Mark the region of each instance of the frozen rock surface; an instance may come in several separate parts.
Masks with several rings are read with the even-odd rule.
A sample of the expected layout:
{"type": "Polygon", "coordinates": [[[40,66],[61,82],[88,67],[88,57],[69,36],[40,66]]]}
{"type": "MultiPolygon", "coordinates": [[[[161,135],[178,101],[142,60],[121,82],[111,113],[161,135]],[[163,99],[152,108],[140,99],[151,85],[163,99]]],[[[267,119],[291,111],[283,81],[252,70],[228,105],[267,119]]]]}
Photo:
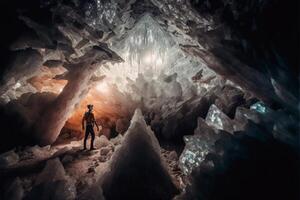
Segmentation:
{"type": "Polygon", "coordinates": [[[171,178],[166,169],[160,155],[160,148],[158,142],[153,133],[144,120],[141,111],[137,109],[131,121],[131,125],[125,135],[122,145],[115,153],[111,159],[110,168],[109,172],[105,174],[101,181],[104,195],[107,200],[114,199],[170,199],[178,192],[171,179],[171,178]]]}

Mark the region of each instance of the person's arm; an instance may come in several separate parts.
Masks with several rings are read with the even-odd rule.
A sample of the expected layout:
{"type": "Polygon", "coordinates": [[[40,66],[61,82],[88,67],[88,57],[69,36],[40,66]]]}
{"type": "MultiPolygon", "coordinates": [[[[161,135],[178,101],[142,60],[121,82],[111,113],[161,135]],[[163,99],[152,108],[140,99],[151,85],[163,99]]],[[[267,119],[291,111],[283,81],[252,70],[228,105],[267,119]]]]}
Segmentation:
{"type": "Polygon", "coordinates": [[[97,128],[97,132],[98,131],[100,130],[98,125],[96,121],[95,120],[95,124],[97,128]]]}
{"type": "Polygon", "coordinates": [[[85,119],[85,113],[82,119],[82,130],[84,130],[85,126],[84,127],[85,119]]]}
{"type": "Polygon", "coordinates": [[[93,119],[95,126],[96,124],[97,130],[98,132],[100,130],[98,125],[95,119],[94,115],[93,114],[93,119]]]}

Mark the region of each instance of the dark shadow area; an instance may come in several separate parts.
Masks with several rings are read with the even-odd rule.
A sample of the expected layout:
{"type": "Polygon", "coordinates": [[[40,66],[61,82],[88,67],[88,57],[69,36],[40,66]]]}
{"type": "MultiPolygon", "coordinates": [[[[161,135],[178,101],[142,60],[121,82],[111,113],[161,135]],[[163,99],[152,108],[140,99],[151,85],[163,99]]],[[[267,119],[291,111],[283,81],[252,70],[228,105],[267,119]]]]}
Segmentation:
{"type": "Polygon", "coordinates": [[[259,132],[261,133],[254,133],[256,137],[243,134],[238,134],[234,136],[223,134],[221,139],[216,142],[216,154],[212,153],[207,156],[205,161],[200,168],[194,171],[191,177],[193,185],[187,188],[186,199],[205,199],[210,200],[214,199],[235,200],[243,199],[247,200],[254,199],[287,199],[294,200],[299,199],[300,195],[299,191],[300,181],[300,163],[299,154],[288,146],[271,138],[267,133],[259,132]]]}

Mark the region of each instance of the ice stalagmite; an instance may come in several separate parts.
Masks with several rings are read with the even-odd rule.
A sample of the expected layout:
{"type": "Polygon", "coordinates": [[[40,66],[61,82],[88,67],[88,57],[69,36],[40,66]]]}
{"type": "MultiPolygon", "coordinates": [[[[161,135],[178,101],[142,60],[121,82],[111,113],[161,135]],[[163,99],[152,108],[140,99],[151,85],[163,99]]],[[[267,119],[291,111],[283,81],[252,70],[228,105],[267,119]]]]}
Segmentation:
{"type": "Polygon", "coordinates": [[[107,200],[116,199],[145,199],[143,200],[152,199],[170,199],[178,192],[172,181],[170,176],[160,156],[160,147],[158,141],[148,125],[147,126],[143,116],[141,110],[137,109],[131,121],[131,125],[125,135],[122,145],[115,153],[111,159],[110,170],[106,173],[102,179],[103,194],[107,200]]]}

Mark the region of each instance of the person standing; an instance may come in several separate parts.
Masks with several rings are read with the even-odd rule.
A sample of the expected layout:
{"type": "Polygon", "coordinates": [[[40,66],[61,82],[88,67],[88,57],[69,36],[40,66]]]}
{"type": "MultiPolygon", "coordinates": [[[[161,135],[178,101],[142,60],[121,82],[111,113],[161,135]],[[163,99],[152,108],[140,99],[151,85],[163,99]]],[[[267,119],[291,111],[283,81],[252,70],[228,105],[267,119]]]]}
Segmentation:
{"type": "Polygon", "coordinates": [[[94,127],[96,124],[97,130],[98,131],[99,131],[99,127],[95,119],[93,112],[93,105],[89,104],[88,106],[87,104],[88,111],[86,112],[85,113],[82,119],[82,126],[83,132],[85,129],[84,146],[84,150],[86,150],[86,144],[89,134],[91,134],[91,141],[90,150],[94,150],[94,142],[95,136],[94,127]]]}

